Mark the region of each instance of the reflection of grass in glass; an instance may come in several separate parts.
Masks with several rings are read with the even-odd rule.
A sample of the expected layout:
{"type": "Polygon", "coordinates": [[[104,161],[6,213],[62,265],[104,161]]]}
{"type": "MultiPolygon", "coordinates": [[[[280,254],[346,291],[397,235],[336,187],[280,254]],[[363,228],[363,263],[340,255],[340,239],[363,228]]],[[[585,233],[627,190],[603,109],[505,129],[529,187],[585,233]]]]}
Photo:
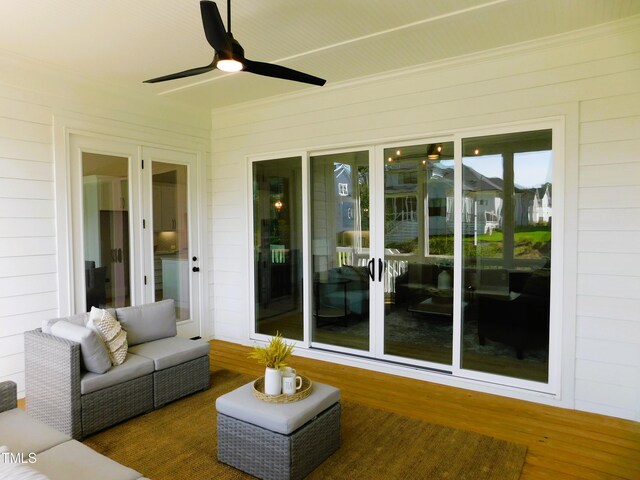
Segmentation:
{"type": "MultiPolygon", "coordinates": [[[[551,233],[548,227],[542,226],[538,227],[525,227],[514,233],[514,257],[525,258],[545,258],[549,256],[550,251],[551,233]]],[[[502,257],[503,251],[503,241],[504,239],[502,231],[494,230],[492,234],[483,234],[477,236],[478,243],[477,247],[473,245],[474,240],[472,236],[464,238],[465,256],[478,256],[492,258],[498,258],[502,257]]]]}
{"type": "Polygon", "coordinates": [[[409,239],[409,240],[390,242],[385,242],[385,248],[393,249],[397,249],[401,253],[417,253],[418,247],[418,238],[409,239]]]}
{"type": "Polygon", "coordinates": [[[453,255],[453,235],[441,235],[439,236],[431,236],[429,239],[429,245],[430,251],[428,252],[432,255],[453,255]]]}
{"type": "MultiPolygon", "coordinates": [[[[551,232],[546,226],[534,227],[521,227],[514,235],[514,258],[548,258],[550,254],[551,232]]],[[[495,230],[490,234],[477,235],[478,245],[474,245],[474,237],[465,237],[463,242],[464,256],[469,257],[502,258],[504,237],[502,231],[495,230]]],[[[429,237],[429,255],[453,255],[453,235],[439,235],[429,237]]],[[[387,242],[384,248],[396,249],[401,253],[409,253],[414,254],[418,253],[418,238],[413,238],[405,241],[387,242]]]]}
{"type": "MultiPolygon", "coordinates": [[[[429,239],[429,255],[453,255],[453,235],[442,235],[440,236],[431,236],[429,239]]],[[[418,253],[418,238],[413,238],[411,239],[402,241],[388,242],[385,244],[385,248],[396,249],[401,253],[407,253],[414,254],[418,253]]]]}

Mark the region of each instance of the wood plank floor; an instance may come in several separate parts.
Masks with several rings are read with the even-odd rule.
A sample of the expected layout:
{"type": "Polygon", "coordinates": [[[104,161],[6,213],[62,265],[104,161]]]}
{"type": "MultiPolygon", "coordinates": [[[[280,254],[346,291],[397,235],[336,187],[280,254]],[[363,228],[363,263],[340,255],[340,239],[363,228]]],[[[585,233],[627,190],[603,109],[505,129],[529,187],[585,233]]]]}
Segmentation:
{"type": "MultiPolygon", "coordinates": [[[[341,389],[344,399],[431,422],[480,433],[527,446],[528,450],[522,480],[537,479],[640,479],[640,423],[593,414],[563,409],[466,390],[295,356],[290,363],[300,372],[319,382],[333,385],[341,389]]],[[[264,369],[247,356],[250,348],[236,344],[213,340],[211,344],[211,371],[226,369],[259,377],[264,369]]]]}

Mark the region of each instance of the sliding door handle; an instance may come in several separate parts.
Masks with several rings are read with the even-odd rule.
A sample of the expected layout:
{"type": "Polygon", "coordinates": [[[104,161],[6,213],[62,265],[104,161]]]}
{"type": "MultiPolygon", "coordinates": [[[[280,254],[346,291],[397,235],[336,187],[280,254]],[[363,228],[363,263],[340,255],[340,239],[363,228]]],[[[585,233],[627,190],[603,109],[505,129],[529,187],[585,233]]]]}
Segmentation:
{"type": "Polygon", "coordinates": [[[378,259],[379,275],[378,281],[381,282],[382,280],[383,273],[384,267],[384,262],[382,259],[378,259]]]}
{"type": "Polygon", "coordinates": [[[368,272],[371,279],[371,281],[375,281],[375,259],[370,259],[367,265],[368,269],[368,272]]]}

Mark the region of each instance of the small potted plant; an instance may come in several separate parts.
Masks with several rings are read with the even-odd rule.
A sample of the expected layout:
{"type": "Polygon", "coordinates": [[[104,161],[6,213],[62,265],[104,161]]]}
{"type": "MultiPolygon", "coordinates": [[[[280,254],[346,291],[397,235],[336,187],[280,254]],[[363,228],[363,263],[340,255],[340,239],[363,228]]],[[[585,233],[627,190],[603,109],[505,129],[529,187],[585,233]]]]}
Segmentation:
{"type": "Polygon", "coordinates": [[[265,394],[270,395],[277,395],[281,393],[281,374],[280,369],[286,365],[286,359],[290,356],[296,344],[287,344],[278,331],[276,335],[271,338],[269,344],[263,347],[255,346],[249,355],[249,357],[257,360],[260,364],[265,365],[265,394]]]}

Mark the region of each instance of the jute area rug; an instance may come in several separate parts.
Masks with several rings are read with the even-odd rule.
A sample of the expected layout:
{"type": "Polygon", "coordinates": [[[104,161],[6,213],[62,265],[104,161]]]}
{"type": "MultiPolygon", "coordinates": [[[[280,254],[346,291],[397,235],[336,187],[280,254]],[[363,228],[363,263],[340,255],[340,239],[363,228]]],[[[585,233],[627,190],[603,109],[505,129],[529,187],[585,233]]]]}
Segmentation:
{"type": "MultiPolygon", "coordinates": [[[[416,479],[481,480],[485,479],[506,480],[519,478],[526,453],[526,447],[474,433],[432,424],[350,402],[342,401],[341,448],[306,478],[318,480],[331,479],[416,479]]],[[[254,379],[250,377],[221,369],[212,374],[211,389],[193,395],[89,437],[84,443],[111,458],[138,471],[153,480],[206,479],[248,479],[252,477],[226,465],[217,462],[217,454],[215,398],[254,379]]]]}

